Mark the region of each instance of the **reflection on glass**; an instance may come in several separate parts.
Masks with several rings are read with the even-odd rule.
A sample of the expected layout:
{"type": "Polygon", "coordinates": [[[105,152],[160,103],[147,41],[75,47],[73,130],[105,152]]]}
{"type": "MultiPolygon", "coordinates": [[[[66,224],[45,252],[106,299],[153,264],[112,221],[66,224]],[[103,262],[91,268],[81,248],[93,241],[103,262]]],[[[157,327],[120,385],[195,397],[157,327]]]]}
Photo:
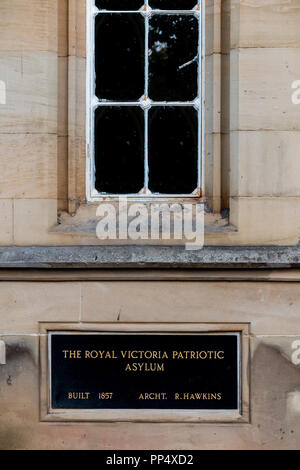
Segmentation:
{"type": "Polygon", "coordinates": [[[98,191],[114,194],[124,194],[137,193],[144,187],[144,112],[138,107],[117,106],[111,107],[98,107],[95,113],[95,151],[96,179],[95,186],[98,191]]]}
{"type": "Polygon", "coordinates": [[[198,133],[198,115],[196,110],[192,107],[162,107],[152,107],[149,112],[149,188],[153,193],[172,194],[190,194],[197,188],[197,155],[198,133]]]}
{"type": "Polygon", "coordinates": [[[159,101],[191,101],[197,97],[198,85],[198,21],[193,15],[155,15],[150,19],[149,28],[149,95],[152,100],[159,101]]]}
{"type": "Polygon", "coordinates": [[[122,11],[129,10],[137,10],[141,8],[143,6],[144,2],[143,0],[96,0],[95,4],[97,8],[101,9],[114,11],[115,10],[122,11]]]}
{"type": "Polygon", "coordinates": [[[149,0],[149,5],[150,5],[152,9],[171,10],[190,10],[194,8],[197,4],[197,0],[149,0]]]}
{"type": "Polygon", "coordinates": [[[101,14],[96,17],[95,30],[95,60],[96,82],[96,95],[99,99],[134,101],[138,100],[144,94],[144,59],[145,39],[144,18],[139,14],[101,14]]]}

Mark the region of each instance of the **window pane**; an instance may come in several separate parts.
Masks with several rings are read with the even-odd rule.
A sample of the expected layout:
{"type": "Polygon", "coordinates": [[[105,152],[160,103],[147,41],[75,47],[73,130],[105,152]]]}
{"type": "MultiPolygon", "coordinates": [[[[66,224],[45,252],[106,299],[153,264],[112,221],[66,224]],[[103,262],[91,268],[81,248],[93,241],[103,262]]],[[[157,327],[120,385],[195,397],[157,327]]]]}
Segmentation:
{"type": "Polygon", "coordinates": [[[140,107],[114,106],[116,107],[103,107],[97,108],[95,115],[95,150],[96,180],[95,187],[99,192],[103,192],[117,194],[136,193],[143,189],[144,183],[144,114],[140,107]]]}
{"type": "Polygon", "coordinates": [[[96,94],[99,99],[134,101],[138,100],[144,93],[145,30],[143,17],[139,14],[100,14],[96,17],[95,34],[95,60],[96,82],[96,94]]]}
{"type": "Polygon", "coordinates": [[[166,15],[155,15],[150,19],[149,30],[149,96],[152,100],[159,101],[189,101],[197,98],[198,84],[198,21],[194,16],[166,15]]]}
{"type": "Polygon", "coordinates": [[[152,107],[149,112],[149,188],[153,193],[172,194],[190,194],[197,188],[197,160],[198,128],[198,118],[197,111],[192,107],[183,107],[152,107]]]}
{"type": "Polygon", "coordinates": [[[197,4],[197,0],[149,0],[149,4],[153,9],[172,10],[190,10],[194,8],[197,4]]]}
{"type": "Polygon", "coordinates": [[[128,10],[137,10],[139,9],[143,6],[144,2],[143,0],[96,0],[96,4],[97,8],[101,9],[112,10],[117,10],[121,11],[128,10]]]}

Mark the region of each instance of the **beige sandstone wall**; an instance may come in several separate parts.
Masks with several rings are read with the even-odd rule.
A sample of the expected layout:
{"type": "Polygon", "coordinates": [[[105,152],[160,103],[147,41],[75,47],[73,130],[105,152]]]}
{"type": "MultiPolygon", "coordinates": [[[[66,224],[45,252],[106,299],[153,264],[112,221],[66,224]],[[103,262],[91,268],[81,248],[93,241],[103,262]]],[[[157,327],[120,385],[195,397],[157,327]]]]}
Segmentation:
{"type": "Polygon", "coordinates": [[[293,342],[300,339],[300,310],[299,282],[136,282],[0,282],[1,340],[6,343],[7,365],[0,365],[0,449],[220,449],[298,449],[300,444],[300,384],[299,367],[293,363],[293,342]],[[250,352],[251,362],[247,365],[250,384],[250,423],[246,424],[110,423],[48,423],[39,421],[40,360],[39,355],[39,322],[70,322],[78,324],[112,322],[122,328],[122,322],[250,323],[250,352]],[[120,321],[116,321],[120,311],[120,321]]]}
{"type": "Polygon", "coordinates": [[[231,202],[231,222],[241,227],[241,240],[262,240],[267,237],[276,243],[284,240],[288,243],[293,233],[295,242],[299,235],[299,210],[300,182],[296,176],[299,172],[299,156],[300,134],[299,107],[291,102],[291,85],[300,75],[300,4],[298,0],[285,1],[273,0],[262,2],[258,0],[242,1],[233,0],[232,4],[234,11],[231,28],[231,57],[232,85],[230,129],[231,202]]]}
{"type": "MultiPolygon", "coordinates": [[[[47,230],[54,224],[57,201],[57,75],[58,68],[57,47],[57,2],[52,0],[2,0],[0,6],[0,79],[6,81],[7,91],[7,105],[0,105],[0,142],[1,154],[0,187],[1,209],[0,239],[2,245],[13,244],[21,244],[24,240],[21,232],[43,233],[40,243],[47,242],[47,230]]],[[[37,234],[32,241],[37,241],[37,234]]]]}
{"type": "MultiPolygon", "coordinates": [[[[221,208],[221,192],[230,196],[231,222],[238,232],[206,233],[206,244],[296,244],[299,239],[299,213],[300,181],[298,177],[300,134],[299,106],[291,104],[292,82],[300,78],[300,0],[271,0],[264,2],[257,0],[207,0],[206,28],[207,114],[207,196],[213,200],[214,211],[221,208]]],[[[91,244],[98,243],[94,234],[50,233],[57,222],[57,210],[66,209],[67,188],[72,195],[74,180],[68,173],[68,148],[81,159],[70,168],[82,187],[84,183],[84,81],[85,56],[84,15],[84,0],[71,0],[75,18],[70,18],[71,30],[69,48],[67,44],[67,0],[2,0],[0,6],[0,78],[7,83],[7,105],[0,105],[0,245],[91,244]],[[66,75],[68,63],[70,67],[69,81],[70,105],[68,124],[66,102],[68,92],[66,75]],[[76,79],[80,87],[77,104],[72,98],[73,88],[76,79]]]]}
{"type": "MultiPolygon", "coordinates": [[[[293,342],[300,339],[300,311],[299,282],[26,282],[0,281],[0,339],[6,343],[7,363],[0,366],[0,449],[115,449],[145,448],[160,449],[285,449],[300,448],[300,387],[299,368],[292,362],[293,342]],[[121,322],[249,323],[251,360],[249,364],[251,419],[250,424],[157,424],[117,423],[111,424],[43,423],[39,422],[39,364],[39,322],[58,322],[87,323],[116,322],[121,310],[121,322]]],[[[300,226],[300,181],[299,177],[300,107],[291,103],[291,83],[300,78],[300,0],[207,0],[207,27],[214,25],[207,33],[207,132],[208,158],[207,179],[211,184],[214,209],[220,209],[221,188],[230,198],[231,222],[239,230],[206,235],[206,242],[214,244],[298,243],[300,226]],[[229,35],[220,30],[222,23],[230,27],[229,35]],[[230,23],[223,16],[230,14],[230,23]]],[[[72,119],[67,123],[65,102],[67,94],[66,70],[68,62],[81,72],[79,82],[83,84],[85,56],[83,28],[79,29],[79,42],[75,48],[74,37],[66,47],[66,0],[0,0],[0,80],[7,82],[7,105],[0,105],[0,245],[92,244],[99,243],[94,235],[51,232],[57,221],[57,210],[66,209],[68,155],[66,150],[83,146],[84,114],[80,113],[79,138],[72,119]]],[[[84,226],[84,214],[78,220],[84,226]]]]}

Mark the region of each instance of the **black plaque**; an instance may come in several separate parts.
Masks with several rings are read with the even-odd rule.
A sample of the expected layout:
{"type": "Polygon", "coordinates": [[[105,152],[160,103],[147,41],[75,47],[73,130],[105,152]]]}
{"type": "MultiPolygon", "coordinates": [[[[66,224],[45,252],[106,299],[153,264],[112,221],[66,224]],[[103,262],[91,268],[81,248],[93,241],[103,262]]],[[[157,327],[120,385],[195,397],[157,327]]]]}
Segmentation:
{"type": "Polygon", "coordinates": [[[158,409],[235,410],[239,409],[239,361],[238,334],[154,334],[137,333],[133,334],[53,333],[50,335],[51,379],[51,409],[158,409]]]}

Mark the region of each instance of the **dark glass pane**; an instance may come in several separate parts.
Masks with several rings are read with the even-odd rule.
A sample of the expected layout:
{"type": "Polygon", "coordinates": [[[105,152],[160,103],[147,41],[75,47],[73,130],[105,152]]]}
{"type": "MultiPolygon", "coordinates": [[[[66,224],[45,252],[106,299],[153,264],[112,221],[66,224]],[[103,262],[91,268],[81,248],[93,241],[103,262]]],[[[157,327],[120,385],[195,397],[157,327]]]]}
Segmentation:
{"type": "Polygon", "coordinates": [[[166,194],[190,194],[197,188],[197,166],[198,120],[197,111],[191,107],[153,107],[149,112],[149,188],[152,192],[166,194]]]}
{"type": "Polygon", "coordinates": [[[95,150],[96,180],[95,187],[99,192],[103,192],[116,194],[137,193],[143,188],[144,184],[144,114],[140,107],[117,107],[103,107],[97,108],[95,115],[95,150]]]}
{"type": "Polygon", "coordinates": [[[197,98],[198,78],[198,21],[194,16],[166,15],[156,15],[151,18],[149,28],[149,95],[152,100],[161,101],[189,101],[197,98]]]}
{"type": "Polygon", "coordinates": [[[144,93],[144,54],[145,33],[144,20],[142,16],[138,14],[101,14],[96,17],[95,34],[95,60],[96,82],[96,95],[101,99],[125,101],[134,101],[139,99],[144,93]]]}
{"type": "Polygon", "coordinates": [[[102,9],[115,11],[114,10],[124,11],[122,10],[137,10],[139,9],[143,6],[144,2],[143,0],[96,0],[96,4],[97,8],[102,9]]]}
{"type": "Polygon", "coordinates": [[[197,4],[197,0],[149,0],[149,4],[153,9],[172,10],[190,10],[194,8],[197,4]]]}

